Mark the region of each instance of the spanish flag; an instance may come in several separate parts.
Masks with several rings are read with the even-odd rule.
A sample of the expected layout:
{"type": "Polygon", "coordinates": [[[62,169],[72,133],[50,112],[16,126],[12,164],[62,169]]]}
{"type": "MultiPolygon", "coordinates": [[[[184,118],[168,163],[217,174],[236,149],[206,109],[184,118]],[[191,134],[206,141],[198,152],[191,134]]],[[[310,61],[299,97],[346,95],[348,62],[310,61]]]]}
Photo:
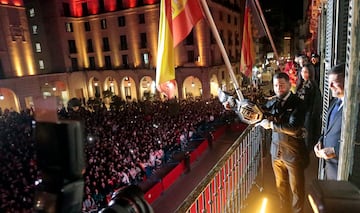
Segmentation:
{"type": "Polygon", "coordinates": [[[156,82],[158,90],[166,95],[168,99],[174,98],[176,86],[175,74],[174,49],[191,31],[194,26],[203,16],[201,8],[198,0],[161,0],[160,7],[159,33],[158,38],[157,62],[156,71],[156,82]]]}
{"type": "Polygon", "coordinates": [[[240,67],[240,71],[246,75],[246,76],[251,77],[252,73],[252,68],[255,63],[255,53],[253,39],[251,19],[251,13],[249,0],[247,0],[246,4],[244,17],[243,34],[242,41],[241,56],[240,67]]]}

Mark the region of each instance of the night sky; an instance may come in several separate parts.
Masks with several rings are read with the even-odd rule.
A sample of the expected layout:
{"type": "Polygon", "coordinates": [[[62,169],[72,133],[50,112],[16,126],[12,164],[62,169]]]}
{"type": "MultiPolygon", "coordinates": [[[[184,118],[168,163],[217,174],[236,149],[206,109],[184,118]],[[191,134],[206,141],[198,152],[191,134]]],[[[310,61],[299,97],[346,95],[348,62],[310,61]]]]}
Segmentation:
{"type": "Polygon", "coordinates": [[[281,30],[288,31],[293,29],[293,27],[298,25],[297,21],[302,19],[303,13],[303,6],[304,0],[259,0],[260,3],[263,10],[264,15],[267,21],[270,28],[280,28],[281,30]]]}

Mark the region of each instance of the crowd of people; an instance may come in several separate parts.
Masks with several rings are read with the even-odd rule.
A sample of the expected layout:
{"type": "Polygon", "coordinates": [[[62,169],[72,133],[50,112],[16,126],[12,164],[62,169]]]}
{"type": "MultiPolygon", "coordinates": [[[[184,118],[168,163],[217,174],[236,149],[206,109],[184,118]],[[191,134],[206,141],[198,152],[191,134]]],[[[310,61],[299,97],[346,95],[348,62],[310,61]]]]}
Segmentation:
{"type": "Polygon", "coordinates": [[[19,113],[6,109],[1,113],[0,120],[0,174],[0,208],[2,212],[31,212],[35,187],[34,183],[40,176],[36,163],[35,143],[32,137],[32,122],[33,118],[30,114],[30,111],[24,111],[19,113]]]}
{"type": "MultiPolygon", "coordinates": [[[[73,107],[69,110],[59,109],[59,116],[63,119],[80,119],[84,121],[85,127],[85,148],[86,168],[84,176],[85,185],[84,189],[83,212],[89,212],[94,211],[103,207],[107,204],[110,193],[122,186],[139,183],[150,177],[155,169],[159,168],[170,159],[175,150],[181,150],[180,137],[194,137],[200,133],[200,127],[215,121],[221,117],[227,114],[217,99],[202,100],[198,100],[129,102],[123,102],[121,107],[111,110],[101,107],[97,108],[73,107]]],[[[0,126],[2,130],[0,134],[0,157],[1,171],[0,192],[1,196],[0,208],[6,212],[31,212],[32,208],[35,189],[35,181],[41,178],[41,173],[37,167],[35,150],[36,142],[33,136],[32,119],[33,121],[32,111],[24,111],[20,113],[4,110],[0,117],[0,126]]]]}

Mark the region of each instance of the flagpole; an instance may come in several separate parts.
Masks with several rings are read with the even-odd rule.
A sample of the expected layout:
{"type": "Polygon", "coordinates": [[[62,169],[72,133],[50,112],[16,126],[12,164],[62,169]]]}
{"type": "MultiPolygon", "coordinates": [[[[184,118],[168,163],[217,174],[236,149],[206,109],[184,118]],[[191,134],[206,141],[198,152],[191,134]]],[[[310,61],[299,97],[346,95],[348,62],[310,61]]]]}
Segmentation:
{"type": "Polygon", "coordinates": [[[237,94],[238,98],[240,101],[244,100],[244,97],[241,91],[235,75],[232,69],[230,62],[223,44],[217,29],[214,21],[211,14],[208,6],[206,0],[201,0],[201,3],[206,16],[209,22],[209,24],[215,39],[219,47],[226,66],[228,70],[237,94]]]}
{"type": "Polygon", "coordinates": [[[267,35],[269,39],[271,45],[274,52],[275,57],[278,61],[279,57],[274,43],[269,29],[266,21],[264,16],[260,5],[258,1],[259,0],[252,0],[255,2],[256,10],[260,16],[262,22],[265,29],[267,35]]]}

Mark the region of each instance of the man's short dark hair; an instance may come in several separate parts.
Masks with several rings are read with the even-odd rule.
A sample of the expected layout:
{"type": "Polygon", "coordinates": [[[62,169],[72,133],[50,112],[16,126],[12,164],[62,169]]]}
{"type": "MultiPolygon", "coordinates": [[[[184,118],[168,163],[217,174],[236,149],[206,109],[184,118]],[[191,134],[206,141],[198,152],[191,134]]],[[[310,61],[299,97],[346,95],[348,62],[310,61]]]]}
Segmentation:
{"type": "Polygon", "coordinates": [[[278,72],[280,73],[276,73],[273,77],[273,79],[284,79],[287,81],[285,82],[290,82],[290,80],[288,74],[284,72],[278,72]]]}
{"type": "Polygon", "coordinates": [[[339,64],[331,68],[332,69],[328,72],[329,76],[331,74],[339,75],[337,76],[344,78],[345,76],[345,63],[340,63],[342,64],[339,64]]]}

